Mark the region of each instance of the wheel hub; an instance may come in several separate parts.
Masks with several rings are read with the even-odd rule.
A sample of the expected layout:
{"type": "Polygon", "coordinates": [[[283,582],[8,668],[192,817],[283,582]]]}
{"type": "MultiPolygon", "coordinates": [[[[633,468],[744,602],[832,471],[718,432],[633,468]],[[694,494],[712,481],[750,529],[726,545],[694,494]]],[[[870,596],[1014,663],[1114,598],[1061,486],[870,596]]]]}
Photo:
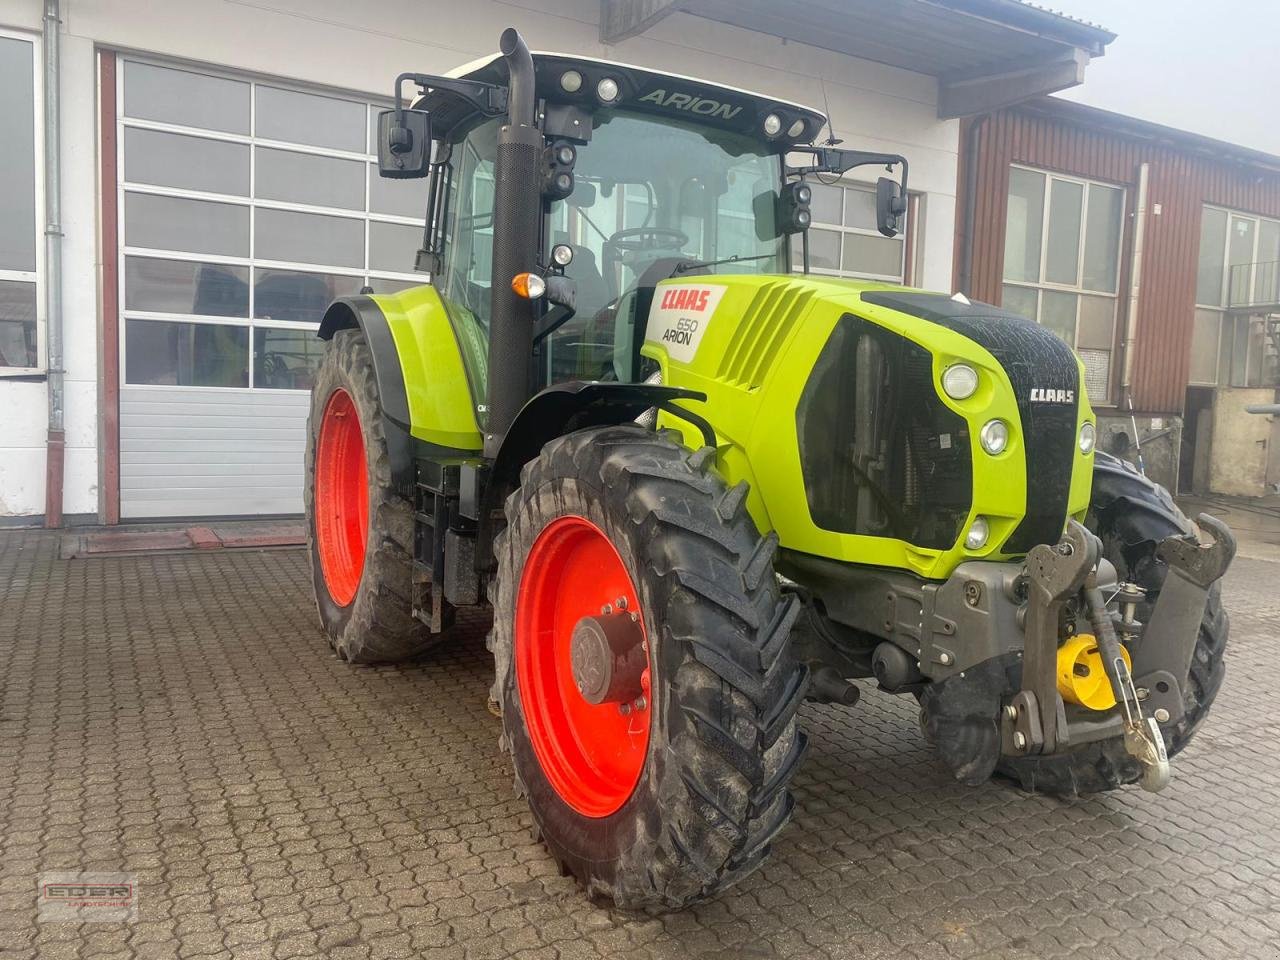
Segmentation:
{"type": "Polygon", "coordinates": [[[630,703],[643,695],[642,679],[647,662],[643,633],[639,625],[637,616],[624,611],[605,615],[584,617],[577,622],[572,635],[570,649],[571,667],[575,684],[584,699],[593,704],[610,703],[630,703]]]}
{"type": "Polygon", "coordinates": [[[523,565],[516,602],[514,663],[525,729],[540,769],[562,800],[581,815],[598,818],[612,815],[626,803],[641,778],[648,752],[651,724],[649,653],[638,591],[614,543],[600,526],[582,516],[568,515],[550,521],[534,541],[523,565]]]}

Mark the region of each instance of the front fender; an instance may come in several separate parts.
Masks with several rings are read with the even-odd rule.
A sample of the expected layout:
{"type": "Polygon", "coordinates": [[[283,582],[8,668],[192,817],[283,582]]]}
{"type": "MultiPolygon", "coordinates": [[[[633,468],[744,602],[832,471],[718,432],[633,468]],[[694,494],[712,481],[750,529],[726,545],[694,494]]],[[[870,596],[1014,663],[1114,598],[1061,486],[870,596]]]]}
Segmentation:
{"type": "Polygon", "coordinates": [[[506,433],[491,468],[480,511],[480,534],[482,542],[477,549],[477,558],[491,559],[492,518],[500,514],[506,497],[519,486],[521,468],[539,454],[544,444],[557,437],[582,428],[626,423],[655,406],[691,421],[702,430],[710,445],[714,445],[714,433],[702,418],[673,403],[676,399],[705,400],[705,394],[689,389],[653,384],[635,384],[608,382],[569,381],[546,388],[526,403],[506,433]]]}

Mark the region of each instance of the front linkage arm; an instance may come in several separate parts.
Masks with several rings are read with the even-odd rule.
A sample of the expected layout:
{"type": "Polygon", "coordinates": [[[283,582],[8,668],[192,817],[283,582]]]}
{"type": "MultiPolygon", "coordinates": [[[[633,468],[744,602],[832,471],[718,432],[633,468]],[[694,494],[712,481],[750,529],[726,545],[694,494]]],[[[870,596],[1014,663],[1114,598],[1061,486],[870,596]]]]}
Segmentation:
{"type": "Polygon", "coordinates": [[[1029,593],[1026,619],[1021,689],[1006,712],[1003,728],[1005,752],[1014,754],[1051,753],[1056,749],[1066,729],[1064,709],[1056,681],[1058,637],[1061,614],[1067,599],[1079,591],[1097,564],[1100,552],[1100,542],[1080,524],[1072,519],[1062,540],[1056,545],[1041,544],[1031,550],[1027,558],[1029,593]]]}

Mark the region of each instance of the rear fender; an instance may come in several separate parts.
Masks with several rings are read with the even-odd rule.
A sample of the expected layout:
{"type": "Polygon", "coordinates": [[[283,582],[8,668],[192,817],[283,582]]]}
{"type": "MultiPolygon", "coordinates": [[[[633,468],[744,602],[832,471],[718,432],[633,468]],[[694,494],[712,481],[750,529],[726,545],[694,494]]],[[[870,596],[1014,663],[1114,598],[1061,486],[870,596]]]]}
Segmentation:
{"type": "Polygon", "coordinates": [[[336,300],[323,317],[318,336],[329,340],[339,329],[360,328],[371,350],[387,428],[388,445],[394,481],[406,496],[413,495],[416,457],[458,461],[478,458],[483,444],[476,412],[484,391],[483,369],[468,361],[478,334],[475,319],[462,310],[451,310],[432,285],[420,285],[392,295],[358,296],[336,300]]]}

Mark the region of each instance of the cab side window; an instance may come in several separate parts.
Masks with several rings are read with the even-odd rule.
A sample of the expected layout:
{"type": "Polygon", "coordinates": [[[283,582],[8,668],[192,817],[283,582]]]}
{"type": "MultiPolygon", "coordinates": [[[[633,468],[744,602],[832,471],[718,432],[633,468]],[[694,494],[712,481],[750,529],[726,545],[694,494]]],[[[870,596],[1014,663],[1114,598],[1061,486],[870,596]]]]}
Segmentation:
{"type": "Polygon", "coordinates": [[[491,300],[494,188],[497,121],[488,121],[472,130],[454,149],[454,168],[450,186],[449,210],[440,291],[445,298],[470,312],[487,332],[490,322],[491,300]]]}

